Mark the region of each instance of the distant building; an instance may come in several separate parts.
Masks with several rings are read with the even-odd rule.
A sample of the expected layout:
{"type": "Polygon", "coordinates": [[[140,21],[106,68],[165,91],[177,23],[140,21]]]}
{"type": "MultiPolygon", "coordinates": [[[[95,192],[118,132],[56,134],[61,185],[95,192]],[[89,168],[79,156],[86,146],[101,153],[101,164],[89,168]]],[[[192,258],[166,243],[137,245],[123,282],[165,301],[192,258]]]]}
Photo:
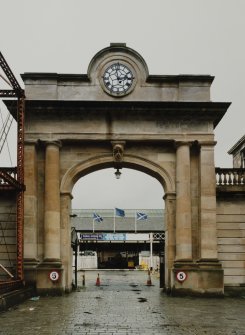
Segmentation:
{"type": "Polygon", "coordinates": [[[160,264],[159,257],[159,253],[163,251],[164,237],[164,211],[161,209],[147,209],[134,210],[130,209],[124,210],[125,217],[115,216],[115,210],[101,209],[72,210],[72,227],[74,227],[77,233],[78,243],[78,270],[89,268],[159,268],[160,264]]]}
{"type": "Polygon", "coordinates": [[[227,152],[233,156],[233,167],[236,168],[245,168],[245,135],[227,152]]]}
{"type": "MultiPolygon", "coordinates": [[[[115,216],[115,228],[116,232],[123,232],[123,231],[131,233],[136,231],[139,232],[162,232],[165,230],[164,221],[164,209],[125,209],[125,217],[115,216]],[[148,216],[145,220],[137,218],[137,213],[144,213],[148,216]]],[[[87,232],[93,232],[93,218],[94,214],[98,214],[103,218],[103,222],[96,222],[95,220],[94,229],[97,232],[114,232],[114,209],[73,209],[72,212],[72,220],[71,225],[80,231],[87,232]]]]}
{"type": "Polygon", "coordinates": [[[235,292],[244,292],[245,278],[245,242],[244,238],[245,234],[245,135],[227,152],[233,156],[233,168],[216,168],[216,171],[219,177],[217,182],[216,191],[217,210],[216,211],[217,225],[218,257],[224,270],[224,283],[226,292],[230,291],[235,292]]]}

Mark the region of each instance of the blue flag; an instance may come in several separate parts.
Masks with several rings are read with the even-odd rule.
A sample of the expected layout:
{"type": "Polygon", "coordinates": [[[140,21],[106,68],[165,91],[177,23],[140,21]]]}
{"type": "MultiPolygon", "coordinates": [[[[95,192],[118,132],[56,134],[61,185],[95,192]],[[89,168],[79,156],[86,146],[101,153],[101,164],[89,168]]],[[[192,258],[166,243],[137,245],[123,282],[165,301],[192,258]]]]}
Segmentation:
{"type": "Polygon", "coordinates": [[[125,217],[125,211],[123,209],[115,208],[115,214],[116,216],[125,217]]]}
{"type": "Polygon", "coordinates": [[[147,220],[148,217],[147,214],[139,212],[135,213],[137,214],[137,218],[138,222],[140,220],[147,220]]]}
{"type": "Polygon", "coordinates": [[[94,221],[98,222],[102,222],[103,221],[103,217],[102,217],[98,214],[97,213],[93,213],[93,217],[94,221]]]}

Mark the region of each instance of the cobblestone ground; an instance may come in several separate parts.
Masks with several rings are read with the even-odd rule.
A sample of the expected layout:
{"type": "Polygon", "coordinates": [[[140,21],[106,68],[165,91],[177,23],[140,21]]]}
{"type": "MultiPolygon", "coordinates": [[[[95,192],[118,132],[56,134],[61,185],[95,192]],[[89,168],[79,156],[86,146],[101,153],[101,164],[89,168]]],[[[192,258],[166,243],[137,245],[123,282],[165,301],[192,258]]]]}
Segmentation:
{"type": "MultiPolygon", "coordinates": [[[[0,315],[0,335],[24,335],[49,334],[66,335],[85,334],[92,335],[99,334],[108,335],[112,334],[123,335],[131,334],[138,335],[160,335],[164,334],[179,335],[183,334],[214,335],[222,334],[245,335],[245,298],[204,299],[200,298],[179,298],[167,297],[159,288],[158,279],[152,275],[152,282],[154,286],[146,287],[147,273],[140,271],[100,271],[101,287],[95,286],[97,272],[87,271],[85,288],[62,297],[41,297],[36,301],[29,300],[22,304],[0,315]]],[[[79,285],[82,278],[82,273],[79,273],[79,285]]]]}

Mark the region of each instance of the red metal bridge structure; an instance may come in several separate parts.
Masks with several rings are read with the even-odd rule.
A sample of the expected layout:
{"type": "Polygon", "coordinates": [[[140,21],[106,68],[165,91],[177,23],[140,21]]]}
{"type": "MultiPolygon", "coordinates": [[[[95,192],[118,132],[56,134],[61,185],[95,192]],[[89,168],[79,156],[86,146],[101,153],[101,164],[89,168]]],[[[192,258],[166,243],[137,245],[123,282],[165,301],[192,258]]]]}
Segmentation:
{"type": "MultiPolygon", "coordinates": [[[[17,100],[16,110],[17,128],[17,167],[0,167],[0,190],[3,194],[10,191],[15,192],[16,196],[16,215],[15,219],[16,223],[16,268],[15,275],[11,274],[4,266],[0,264],[1,270],[4,270],[9,276],[9,278],[0,281],[0,294],[24,286],[23,257],[23,233],[24,211],[24,132],[24,121],[25,99],[25,95],[24,91],[19,84],[10,68],[1,52],[0,53],[0,68],[4,74],[0,76],[3,81],[9,85],[9,89],[0,89],[0,98],[14,99],[17,100]]],[[[6,131],[4,131],[3,135],[6,135],[6,131]]]]}

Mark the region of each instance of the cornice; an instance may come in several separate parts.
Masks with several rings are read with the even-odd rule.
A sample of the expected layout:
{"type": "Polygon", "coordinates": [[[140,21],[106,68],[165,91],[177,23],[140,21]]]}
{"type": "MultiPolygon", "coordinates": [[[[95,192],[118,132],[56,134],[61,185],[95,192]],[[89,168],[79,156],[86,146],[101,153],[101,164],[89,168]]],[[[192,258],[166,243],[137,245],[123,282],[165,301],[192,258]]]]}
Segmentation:
{"type": "MultiPolygon", "coordinates": [[[[126,113],[135,114],[143,116],[145,114],[154,113],[166,119],[184,119],[191,122],[207,120],[214,123],[213,124],[215,128],[225,114],[230,104],[229,102],[198,102],[176,101],[122,101],[124,100],[110,101],[79,100],[75,101],[71,100],[26,100],[26,112],[36,113],[48,111],[50,113],[55,112],[61,115],[65,113],[75,112],[84,113],[89,113],[102,112],[111,113],[111,115],[120,115],[120,113],[126,113]]],[[[4,100],[4,102],[10,112],[16,120],[16,102],[4,100]]]]}

